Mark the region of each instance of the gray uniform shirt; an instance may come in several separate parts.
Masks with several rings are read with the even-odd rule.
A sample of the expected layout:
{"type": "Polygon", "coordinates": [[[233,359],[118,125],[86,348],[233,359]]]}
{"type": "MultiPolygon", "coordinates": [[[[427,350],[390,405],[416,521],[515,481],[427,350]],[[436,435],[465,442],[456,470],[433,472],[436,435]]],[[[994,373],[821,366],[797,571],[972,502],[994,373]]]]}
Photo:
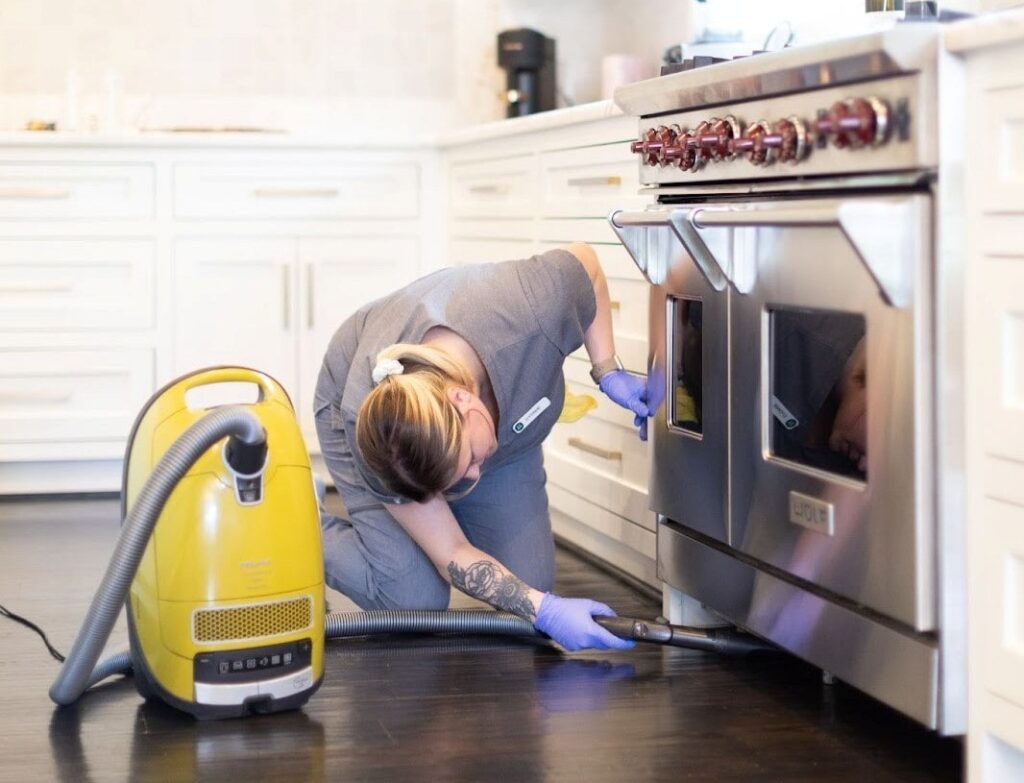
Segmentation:
{"type": "Polygon", "coordinates": [[[364,487],[380,502],[397,504],[409,501],[386,490],[361,459],[356,445],[355,426],[359,407],[373,386],[371,374],[379,351],[397,342],[419,343],[430,328],[441,325],[460,335],[475,349],[489,375],[498,409],[496,452],[483,464],[483,481],[487,473],[540,445],[557,420],[564,402],[564,378],[562,369],[565,357],[582,345],[585,332],[595,317],[596,305],[592,284],[584,266],[568,251],[554,250],[522,260],[447,268],[427,276],[390,295],[366,305],[342,324],[328,346],[317,394],[318,411],[328,404],[333,428],[344,430],[351,453],[354,475],[344,478],[364,487]]]}

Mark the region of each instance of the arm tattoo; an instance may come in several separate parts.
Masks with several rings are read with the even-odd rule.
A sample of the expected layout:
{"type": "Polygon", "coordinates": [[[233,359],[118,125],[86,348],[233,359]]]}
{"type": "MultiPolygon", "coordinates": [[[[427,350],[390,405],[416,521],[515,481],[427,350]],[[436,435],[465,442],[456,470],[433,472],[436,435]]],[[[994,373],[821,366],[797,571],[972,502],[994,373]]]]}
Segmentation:
{"type": "Polygon", "coordinates": [[[528,586],[514,575],[506,572],[494,561],[482,560],[463,568],[453,561],[448,564],[448,572],[451,584],[466,594],[484,601],[496,607],[516,614],[533,622],[536,617],[536,610],[528,596],[528,586]]]}

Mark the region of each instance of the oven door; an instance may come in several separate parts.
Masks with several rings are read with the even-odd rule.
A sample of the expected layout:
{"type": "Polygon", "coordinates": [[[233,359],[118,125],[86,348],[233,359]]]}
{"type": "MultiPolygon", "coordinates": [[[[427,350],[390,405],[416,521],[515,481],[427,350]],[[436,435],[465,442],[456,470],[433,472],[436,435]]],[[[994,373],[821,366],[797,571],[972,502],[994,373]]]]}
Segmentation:
{"type": "MultiPolygon", "coordinates": [[[[685,221],[687,211],[673,208],[635,212],[615,211],[609,219],[614,230],[652,286],[650,295],[648,379],[652,418],[648,424],[652,447],[649,497],[652,510],[724,543],[728,541],[727,503],[728,489],[728,281],[710,253],[694,258],[684,248],[682,235],[696,230],[685,221]]],[[[729,238],[729,231],[705,231],[704,242],[721,253],[727,250],[715,243],[729,238]]]]}
{"type": "Polygon", "coordinates": [[[730,544],[743,552],[811,584],[924,631],[935,625],[933,486],[933,397],[931,283],[931,203],[928,194],[707,205],[688,211],[694,253],[701,253],[701,234],[727,228],[735,234],[729,257],[714,254],[731,283],[730,544]]]}

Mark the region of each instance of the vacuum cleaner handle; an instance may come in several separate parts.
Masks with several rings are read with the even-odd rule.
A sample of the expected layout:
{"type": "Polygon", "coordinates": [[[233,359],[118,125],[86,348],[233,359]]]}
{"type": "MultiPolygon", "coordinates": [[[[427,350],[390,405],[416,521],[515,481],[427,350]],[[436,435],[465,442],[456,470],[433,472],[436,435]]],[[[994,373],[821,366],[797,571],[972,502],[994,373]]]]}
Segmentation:
{"type": "Polygon", "coordinates": [[[280,402],[292,410],[294,407],[284,387],[269,375],[251,368],[236,366],[216,366],[199,370],[183,378],[173,387],[164,392],[172,397],[178,396],[182,407],[185,407],[185,396],[190,390],[204,386],[222,383],[251,383],[259,388],[259,402],[280,402]]]}
{"type": "Polygon", "coordinates": [[[745,655],[752,652],[776,650],[773,646],[752,635],[730,628],[716,628],[706,629],[666,624],[635,618],[595,616],[594,620],[603,627],[621,638],[713,652],[730,655],[745,655]]]}

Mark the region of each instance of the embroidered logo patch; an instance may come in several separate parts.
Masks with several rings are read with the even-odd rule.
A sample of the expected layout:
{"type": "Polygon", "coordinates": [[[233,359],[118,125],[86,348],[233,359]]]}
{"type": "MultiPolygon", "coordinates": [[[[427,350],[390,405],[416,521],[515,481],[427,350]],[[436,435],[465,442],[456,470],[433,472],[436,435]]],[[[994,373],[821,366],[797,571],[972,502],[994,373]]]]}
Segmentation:
{"type": "Polygon", "coordinates": [[[517,434],[521,433],[542,413],[551,405],[549,397],[542,397],[518,420],[514,423],[512,429],[517,434]]]}

